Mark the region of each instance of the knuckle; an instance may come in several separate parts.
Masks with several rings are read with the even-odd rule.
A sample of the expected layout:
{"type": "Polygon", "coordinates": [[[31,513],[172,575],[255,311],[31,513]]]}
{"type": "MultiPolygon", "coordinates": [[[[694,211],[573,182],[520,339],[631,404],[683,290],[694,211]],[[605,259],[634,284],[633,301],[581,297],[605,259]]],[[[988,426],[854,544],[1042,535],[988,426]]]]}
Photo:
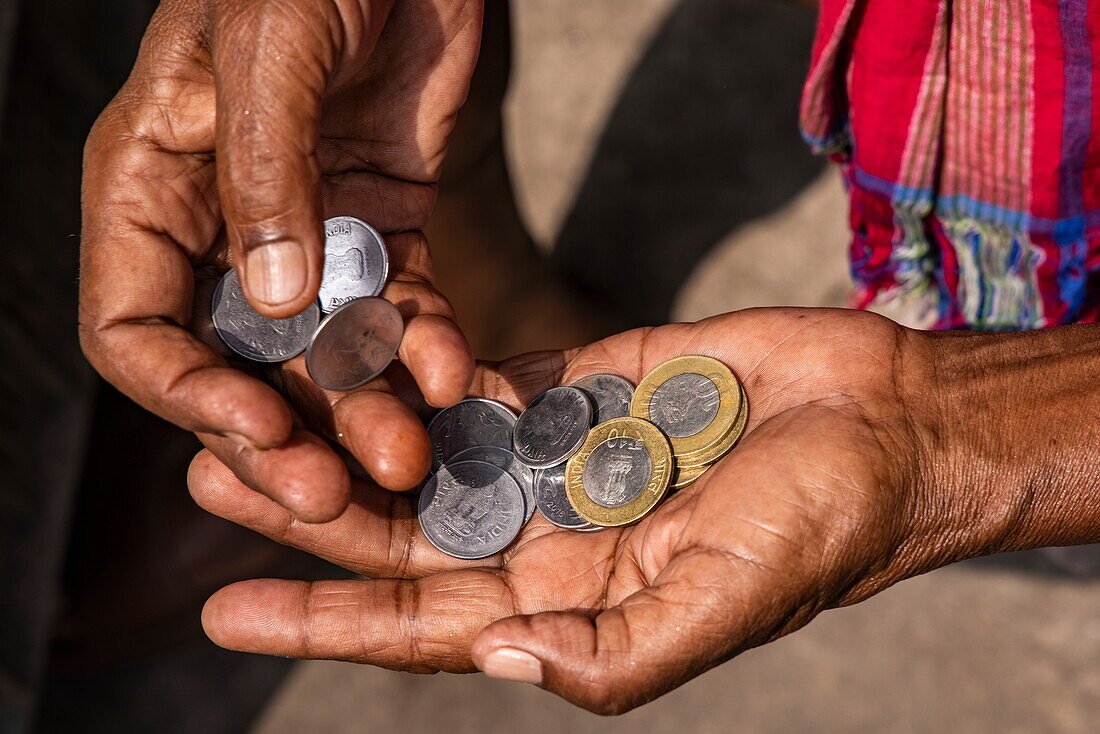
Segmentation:
{"type": "Polygon", "coordinates": [[[430,281],[434,270],[434,265],[430,248],[426,238],[419,237],[415,246],[412,258],[410,264],[410,270],[418,274],[426,280],[430,281]]]}
{"type": "Polygon", "coordinates": [[[281,154],[265,145],[256,146],[243,142],[227,146],[224,152],[225,164],[219,170],[220,183],[227,189],[223,195],[229,196],[236,205],[246,210],[253,218],[270,218],[285,212],[287,202],[278,199],[287,189],[303,185],[300,179],[303,173],[299,164],[292,158],[281,154]]]}
{"type": "Polygon", "coordinates": [[[632,699],[628,696],[623,694],[617,687],[613,687],[603,681],[591,681],[589,684],[590,688],[583,700],[579,702],[584,708],[600,716],[617,716],[627,712],[636,707],[632,699]]]}
{"type": "Polygon", "coordinates": [[[295,63],[294,73],[314,75],[332,67],[335,51],[332,33],[333,24],[331,2],[304,2],[300,0],[247,0],[243,2],[228,0],[219,4],[214,15],[215,64],[234,64],[244,58],[262,57],[270,54],[292,54],[295,63]]]}
{"type": "Polygon", "coordinates": [[[141,92],[129,103],[126,117],[130,136],[142,142],[175,147],[181,137],[206,140],[210,134],[191,129],[196,122],[203,131],[212,128],[214,117],[212,98],[203,87],[181,79],[172,74],[159,74],[146,77],[141,84],[141,92]]]}
{"type": "Polygon", "coordinates": [[[440,317],[453,321],[457,318],[453,307],[448,299],[431,285],[420,281],[400,280],[393,280],[387,287],[383,295],[398,307],[405,319],[423,315],[440,317]]]}
{"type": "Polygon", "coordinates": [[[100,355],[102,351],[102,340],[98,329],[95,324],[86,322],[83,317],[78,325],[78,337],[80,346],[83,353],[86,358],[94,367],[99,368],[98,363],[100,355]]]}
{"type": "Polygon", "coordinates": [[[433,287],[427,289],[424,296],[423,313],[438,316],[453,321],[457,317],[450,301],[441,293],[433,287]]]}
{"type": "Polygon", "coordinates": [[[102,111],[93,124],[86,139],[83,152],[84,162],[86,169],[92,166],[102,151],[107,147],[106,140],[110,139],[107,129],[113,124],[115,115],[112,102],[102,111]]]}

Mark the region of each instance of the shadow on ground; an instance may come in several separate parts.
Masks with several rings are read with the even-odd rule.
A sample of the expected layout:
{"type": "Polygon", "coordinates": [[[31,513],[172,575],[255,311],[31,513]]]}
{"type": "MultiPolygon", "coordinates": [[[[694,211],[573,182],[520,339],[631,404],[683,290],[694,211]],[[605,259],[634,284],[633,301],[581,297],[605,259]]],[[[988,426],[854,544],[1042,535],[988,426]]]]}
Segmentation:
{"type": "Polygon", "coordinates": [[[729,230],[780,208],[811,183],[824,164],[809,153],[797,132],[797,104],[813,36],[814,14],[807,9],[766,0],[683,0],[672,12],[630,76],[600,138],[588,170],[554,249],[554,260],[565,276],[595,301],[616,309],[633,325],[668,321],[675,296],[695,266],[729,230]]]}

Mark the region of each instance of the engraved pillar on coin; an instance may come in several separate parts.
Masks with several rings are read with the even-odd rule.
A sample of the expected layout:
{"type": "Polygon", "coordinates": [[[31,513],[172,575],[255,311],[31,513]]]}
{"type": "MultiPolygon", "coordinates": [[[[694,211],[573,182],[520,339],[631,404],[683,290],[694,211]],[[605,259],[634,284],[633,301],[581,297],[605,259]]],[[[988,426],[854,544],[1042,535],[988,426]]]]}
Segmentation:
{"type": "Polygon", "coordinates": [[[463,487],[452,479],[446,481],[440,488],[447,498],[441,521],[444,527],[456,535],[465,538],[475,533],[483,520],[492,510],[494,503],[492,492],[489,487],[463,487]]]}
{"type": "Polygon", "coordinates": [[[599,505],[610,508],[619,507],[636,499],[644,490],[652,469],[650,458],[641,442],[633,438],[617,437],[603,442],[592,452],[584,471],[584,488],[589,497],[599,505]]]}
{"type": "Polygon", "coordinates": [[[610,505],[618,505],[625,500],[627,492],[627,478],[633,467],[632,462],[628,456],[618,455],[612,458],[609,463],[609,471],[607,483],[602,489],[601,498],[604,503],[610,505]]]}

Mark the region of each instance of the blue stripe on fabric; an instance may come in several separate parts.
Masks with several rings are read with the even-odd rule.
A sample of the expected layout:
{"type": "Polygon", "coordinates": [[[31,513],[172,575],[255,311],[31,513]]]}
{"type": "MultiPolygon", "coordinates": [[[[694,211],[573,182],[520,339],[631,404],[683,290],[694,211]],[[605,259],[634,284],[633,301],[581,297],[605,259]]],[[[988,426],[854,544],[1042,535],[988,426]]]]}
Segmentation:
{"type": "Polygon", "coordinates": [[[855,181],[862,187],[887,198],[893,203],[902,202],[913,203],[928,202],[932,200],[933,189],[929,187],[923,188],[908,187],[892,182],[869,173],[857,165],[853,167],[855,181]]]}
{"type": "Polygon", "coordinates": [[[1004,208],[963,195],[939,196],[937,202],[937,211],[943,214],[997,224],[1013,230],[1035,232],[1039,229],[1049,229],[1051,234],[1059,222],[1055,220],[1043,220],[1027,213],[1004,208]]]}
{"type": "MultiPolygon", "coordinates": [[[[976,311],[976,319],[977,323],[982,323],[986,317],[986,306],[988,290],[987,280],[983,277],[977,278],[978,296],[978,303],[976,311]]],[[[976,231],[972,230],[965,233],[962,238],[963,242],[970,251],[973,262],[981,263],[981,249],[982,239],[976,231]]]]}
{"type": "MultiPolygon", "coordinates": [[[[1086,214],[1062,219],[1052,219],[1033,216],[1029,213],[1007,209],[963,194],[936,197],[936,214],[968,218],[1003,226],[1036,235],[1052,237],[1058,244],[1066,244],[1083,238],[1086,231],[1100,228],[1100,209],[1092,210],[1086,214]]],[[[915,204],[929,201],[933,195],[933,188],[916,188],[899,185],[868,173],[858,166],[853,166],[853,178],[860,187],[886,198],[893,203],[915,204]]]]}
{"type": "Polygon", "coordinates": [[[893,182],[883,179],[867,172],[857,165],[853,169],[853,177],[857,184],[862,187],[882,196],[892,201],[894,198],[894,191],[898,185],[893,182]]]}
{"type": "Polygon", "coordinates": [[[799,128],[800,134],[803,140],[809,145],[814,148],[825,148],[831,140],[835,138],[835,136],[820,137],[815,137],[803,128],[799,128]]]}
{"type": "Polygon", "coordinates": [[[802,138],[809,146],[816,148],[821,149],[834,147],[842,138],[847,136],[847,131],[849,119],[846,114],[838,117],[831,125],[823,137],[816,137],[800,126],[799,131],[802,138]]]}
{"type": "Polygon", "coordinates": [[[1083,240],[1078,240],[1062,248],[1062,258],[1056,276],[1060,294],[1060,299],[1067,307],[1067,316],[1075,319],[1084,304],[1087,290],[1086,264],[1087,246],[1083,240]]]}

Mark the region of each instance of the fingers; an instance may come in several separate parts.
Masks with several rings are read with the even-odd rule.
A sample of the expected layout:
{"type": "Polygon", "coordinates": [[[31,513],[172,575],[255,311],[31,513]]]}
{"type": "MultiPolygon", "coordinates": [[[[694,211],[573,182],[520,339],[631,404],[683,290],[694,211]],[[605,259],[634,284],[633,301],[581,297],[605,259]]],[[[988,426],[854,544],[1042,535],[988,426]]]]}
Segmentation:
{"type": "Polygon", "coordinates": [[[240,444],[268,448],[280,445],[289,436],[293,420],[288,406],[273,388],[230,367],[182,326],[190,320],[193,277],[190,261],[172,240],[121,220],[101,225],[89,206],[90,219],[83,241],[80,319],[80,342],[90,362],[110,382],[147,409],[188,430],[235,438],[240,444]]]}
{"type": "Polygon", "coordinates": [[[353,391],[345,393],[323,390],[309,378],[302,360],[298,359],[283,366],[281,388],[307,424],[329,439],[340,443],[359,461],[374,481],[384,488],[399,492],[415,488],[424,477],[430,465],[430,443],[422,420],[407,402],[413,398],[404,382],[409,381],[398,364],[394,364],[380,377],[353,391]]]}
{"type": "Polygon", "coordinates": [[[232,476],[226,465],[233,466],[232,472],[247,485],[269,497],[284,508],[288,516],[306,523],[324,523],[339,517],[347,507],[351,496],[350,476],[344,463],[323,440],[300,428],[280,447],[263,451],[243,446],[221,437],[205,434],[199,436],[212,453],[203,452],[204,462],[193,461],[189,473],[189,486],[196,481],[195,472],[207,477],[217,473],[209,463],[213,462],[227,475],[232,476]]]}
{"type": "Polygon", "coordinates": [[[338,439],[360,462],[373,479],[385,488],[398,492],[413,489],[423,480],[430,467],[430,441],[421,421],[411,408],[392,395],[375,390],[361,390],[341,398],[333,407],[338,439]]]}
{"type": "Polygon", "coordinates": [[[457,323],[451,303],[434,287],[428,244],[422,233],[408,232],[386,237],[387,245],[395,275],[382,295],[394,303],[406,321],[405,330],[398,356],[413,376],[425,400],[432,406],[443,407],[451,405],[467,396],[474,375],[475,365],[472,350],[457,323]]]}
{"type": "MultiPolygon", "coordinates": [[[[258,312],[270,317],[287,317],[303,310],[316,296],[322,272],[323,233],[321,229],[320,171],[316,157],[322,96],[337,65],[344,44],[373,44],[377,24],[365,17],[340,15],[334,3],[248,0],[221,4],[215,17],[213,67],[217,93],[216,136],[218,155],[218,185],[228,234],[246,295],[258,312]]],[[[353,13],[363,13],[355,2],[353,13]]],[[[385,4],[367,3],[368,8],[385,4]]]]}
{"type": "Polygon", "coordinates": [[[566,611],[503,619],[482,631],[472,645],[472,657],[479,668],[491,676],[537,684],[578,705],[601,714],[617,714],[648,702],[742,651],[798,629],[852,588],[852,579],[880,566],[880,559],[860,555],[865,539],[884,532],[885,523],[854,521],[868,517],[859,508],[857,487],[844,482],[840,507],[824,488],[839,485],[834,466],[859,467],[864,449],[831,409],[822,409],[816,420],[794,415],[780,426],[771,422],[713,467],[698,484],[669,501],[648,522],[663,523],[669,542],[651,528],[642,535],[633,534],[619,553],[614,577],[621,584],[628,570],[638,572],[639,590],[609,586],[608,608],[595,616],[566,611]],[[838,462],[802,484],[793,478],[790,468],[806,465],[806,448],[823,435],[835,440],[838,462]],[[664,564],[657,552],[668,543],[671,558],[664,564]],[[683,527],[671,523],[670,510],[683,517],[683,527]],[[791,426],[803,426],[798,434],[791,434],[791,426]]]}
{"type": "MultiPolygon", "coordinates": [[[[88,359],[105,378],[141,405],[186,429],[234,437],[243,445],[274,447],[285,441],[291,430],[290,409],[272,388],[237,371],[185,330],[193,312],[194,264],[205,258],[220,226],[212,163],[202,155],[176,155],[173,150],[201,151],[204,140],[196,120],[207,96],[205,86],[188,95],[181,91],[182,82],[156,84],[136,69],[134,76],[96,123],[86,146],[82,200],[83,226],[81,247],[80,340],[88,359]]],[[[155,44],[144,46],[146,55],[155,44]]]]}
{"type": "Polygon", "coordinates": [[[482,363],[478,365],[470,392],[472,396],[493,399],[515,408],[521,408],[543,392],[561,384],[574,352],[545,351],[531,353],[512,358],[499,363],[482,363]]]}
{"type": "Polygon", "coordinates": [[[472,643],[472,658],[480,669],[494,677],[537,684],[575,704],[604,715],[621,713],[654,699],[731,656],[741,640],[745,609],[731,590],[738,577],[722,578],[735,569],[721,553],[701,551],[678,556],[652,584],[595,617],[575,612],[550,612],[501,620],[485,628],[472,643]]]}
{"type": "Polygon", "coordinates": [[[412,672],[469,672],[474,670],[469,657],[470,641],[487,623],[514,612],[510,592],[497,570],[466,570],[438,574],[415,581],[381,580],[304,582],[273,580],[244,581],[222,589],[208,600],[201,615],[204,629],[213,642],[228,649],[292,657],[335,659],[365,663],[412,672]]]}
{"type": "Polygon", "coordinates": [[[414,377],[426,402],[434,407],[444,407],[452,405],[467,396],[475,372],[475,364],[471,348],[456,323],[450,319],[436,314],[424,314],[410,318],[407,322],[399,353],[400,359],[414,377]]]}
{"type": "Polygon", "coordinates": [[[277,541],[316,555],[359,574],[399,578],[413,578],[444,570],[490,565],[492,561],[469,562],[451,558],[433,548],[420,531],[415,509],[415,499],[375,489],[359,483],[352,502],[341,515],[323,524],[295,522],[300,516],[285,509],[285,502],[276,502],[252,490],[236,477],[232,471],[211,452],[203,451],[194,458],[188,474],[188,486],[195,501],[207,511],[263,534],[277,541]]]}

